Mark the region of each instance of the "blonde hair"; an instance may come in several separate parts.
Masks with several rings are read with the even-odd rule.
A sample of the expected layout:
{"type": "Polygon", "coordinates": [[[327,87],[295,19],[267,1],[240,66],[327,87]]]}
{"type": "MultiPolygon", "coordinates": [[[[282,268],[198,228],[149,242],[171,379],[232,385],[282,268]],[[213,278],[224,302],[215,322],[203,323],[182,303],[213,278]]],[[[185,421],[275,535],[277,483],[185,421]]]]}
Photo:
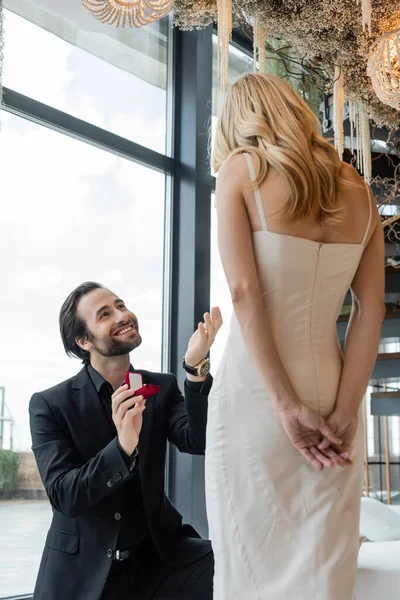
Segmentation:
{"type": "Polygon", "coordinates": [[[289,190],[289,198],[283,210],[285,218],[296,220],[314,215],[320,223],[337,213],[336,190],[340,181],[339,172],[342,163],[335,149],[321,134],[320,124],[316,116],[296,91],[287,83],[278,77],[261,73],[250,73],[242,76],[234,83],[227,94],[217,126],[212,158],[212,168],[217,173],[224,161],[229,157],[246,152],[255,154],[258,159],[257,184],[260,185],[266,178],[269,166],[276,170],[287,183],[289,190]]]}

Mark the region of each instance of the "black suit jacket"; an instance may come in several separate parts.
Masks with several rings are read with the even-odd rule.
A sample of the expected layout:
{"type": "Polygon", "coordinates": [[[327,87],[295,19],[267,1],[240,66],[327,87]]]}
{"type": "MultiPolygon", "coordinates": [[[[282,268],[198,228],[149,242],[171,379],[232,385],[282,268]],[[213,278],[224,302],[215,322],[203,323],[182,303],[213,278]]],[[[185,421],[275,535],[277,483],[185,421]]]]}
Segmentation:
{"type": "Polygon", "coordinates": [[[207,413],[207,397],[186,387],[184,400],[173,375],[141,371],[144,381],[160,385],[160,394],[147,400],[140,437],[138,466],[130,473],[100,403],[100,399],[85,366],[78,375],[48,390],[33,395],[29,406],[32,447],[43,483],[53,509],[53,518],[47,537],[34,594],[34,600],[99,600],[109,572],[120,528],[123,524],[120,515],[123,503],[123,486],[126,481],[140,473],[143,498],[150,534],[164,562],[173,566],[192,562],[212,551],[210,542],[201,539],[191,527],[182,525],[182,518],[164,493],[164,476],[167,439],[181,451],[192,454],[204,454],[207,413]]]}

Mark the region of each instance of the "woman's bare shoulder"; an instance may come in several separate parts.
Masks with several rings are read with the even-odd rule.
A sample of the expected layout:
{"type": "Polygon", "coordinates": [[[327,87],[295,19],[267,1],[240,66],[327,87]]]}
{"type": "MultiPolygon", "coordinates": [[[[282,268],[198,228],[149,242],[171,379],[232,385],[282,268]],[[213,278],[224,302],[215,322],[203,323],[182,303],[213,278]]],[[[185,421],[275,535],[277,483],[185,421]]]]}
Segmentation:
{"type": "Polygon", "coordinates": [[[350,222],[355,224],[356,222],[362,224],[361,230],[368,222],[368,216],[372,207],[373,208],[371,232],[374,228],[374,226],[380,222],[380,216],[374,201],[374,195],[364,179],[353,166],[342,162],[339,175],[340,177],[338,188],[339,203],[347,213],[350,222]]]}
{"type": "Polygon", "coordinates": [[[232,182],[233,181],[242,181],[245,176],[249,177],[249,172],[246,157],[242,154],[235,154],[235,155],[228,157],[223,163],[218,173],[218,179],[220,178],[223,180],[228,179],[232,182]]]}
{"type": "Polygon", "coordinates": [[[363,207],[368,208],[368,187],[366,182],[364,179],[353,166],[343,162],[340,167],[337,191],[338,193],[339,203],[343,202],[346,204],[350,203],[350,206],[359,207],[357,210],[363,210],[363,207]]]}
{"type": "Polygon", "coordinates": [[[365,181],[354,167],[348,163],[342,162],[339,173],[340,179],[343,181],[351,183],[358,184],[365,188],[365,181]]]}

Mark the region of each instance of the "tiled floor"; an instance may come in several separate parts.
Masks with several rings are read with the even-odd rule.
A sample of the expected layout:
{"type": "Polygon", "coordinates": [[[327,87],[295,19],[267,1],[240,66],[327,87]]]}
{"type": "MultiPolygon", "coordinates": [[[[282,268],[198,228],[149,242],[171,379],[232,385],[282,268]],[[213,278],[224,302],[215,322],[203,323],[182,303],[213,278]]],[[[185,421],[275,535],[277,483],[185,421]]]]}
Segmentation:
{"type": "Polygon", "coordinates": [[[27,594],[33,591],[40,559],[51,517],[51,509],[48,501],[0,501],[0,598],[21,594],[27,594]]]}

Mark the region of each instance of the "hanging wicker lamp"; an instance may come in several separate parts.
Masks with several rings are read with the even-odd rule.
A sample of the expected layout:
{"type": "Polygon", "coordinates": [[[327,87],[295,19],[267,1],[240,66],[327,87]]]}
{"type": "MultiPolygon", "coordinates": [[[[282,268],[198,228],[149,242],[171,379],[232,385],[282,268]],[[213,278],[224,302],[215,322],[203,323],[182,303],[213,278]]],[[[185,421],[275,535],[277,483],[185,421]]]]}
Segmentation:
{"type": "Polygon", "coordinates": [[[400,27],[380,37],[371,47],[368,62],[367,73],[371,79],[373,88],[378,98],[385,104],[397,110],[400,110],[400,27]]]}
{"type": "Polygon", "coordinates": [[[141,27],[165,17],[171,10],[173,6],[174,0],[82,0],[82,5],[89,10],[96,19],[103,23],[113,24],[116,27],[128,25],[131,27],[141,27]]]}

